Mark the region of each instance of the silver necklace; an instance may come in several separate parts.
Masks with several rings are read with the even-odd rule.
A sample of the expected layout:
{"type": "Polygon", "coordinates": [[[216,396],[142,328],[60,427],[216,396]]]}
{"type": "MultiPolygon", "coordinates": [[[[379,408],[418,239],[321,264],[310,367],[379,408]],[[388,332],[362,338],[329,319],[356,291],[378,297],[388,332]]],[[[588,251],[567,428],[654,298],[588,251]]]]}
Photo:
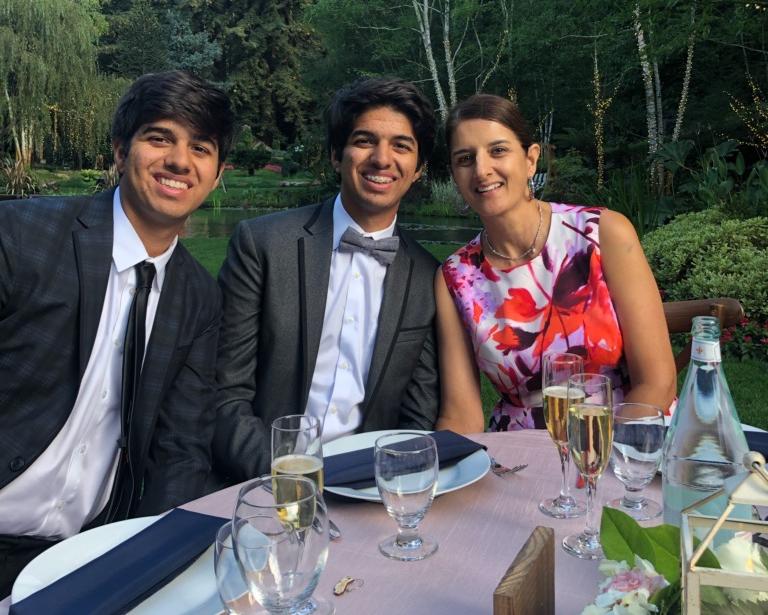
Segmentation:
{"type": "Polygon", "coordinates": [[[532,244],[524,252],[517,256],[511,256],[500,253],[495,249],[490,240],[486,228],[483,228],[482,234],[485,241],[492,254],[502,259],[510,261],[518,261],[526,259],[534,253],[542,226],[543,218],[542,205],[540,200],[537,200],[538,212],[539,219],[535,235],[532,244]]]}

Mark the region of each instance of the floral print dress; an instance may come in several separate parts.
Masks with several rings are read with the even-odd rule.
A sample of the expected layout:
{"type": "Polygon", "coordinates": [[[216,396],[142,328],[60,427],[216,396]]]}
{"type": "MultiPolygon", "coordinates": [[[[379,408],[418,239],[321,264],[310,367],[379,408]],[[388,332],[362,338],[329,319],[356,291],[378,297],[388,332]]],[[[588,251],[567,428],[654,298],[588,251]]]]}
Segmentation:
{"type": "Polygon", "coordinates": [[[614,384],[614,401],[621,401],[629,383],[623,357],[623,338],[603,274],[599,238],[600,208],[551,203],[552,217],[548,238],[542,251],[531,261],[504,269],[496,269],[485,259],[480,235],[450,256],[442,266],[443,275],[471,340],[478,367],[491,381],[501,396],[492,413],[489,428],[492,432],[545,427],[542,410],[541,387],[542,356],[549,352],[571,352],[585,357],[585,371],[601,373],[610,377],[614,384]]]}

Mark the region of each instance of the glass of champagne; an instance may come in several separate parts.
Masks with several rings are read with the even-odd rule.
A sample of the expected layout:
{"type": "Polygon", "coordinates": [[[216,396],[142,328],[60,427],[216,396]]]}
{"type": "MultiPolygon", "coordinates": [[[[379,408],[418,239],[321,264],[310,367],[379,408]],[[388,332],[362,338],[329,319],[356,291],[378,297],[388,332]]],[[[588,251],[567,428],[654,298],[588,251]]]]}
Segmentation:
{"type": "Polygon", "coordinates": [[[643,490],[656,474],[661,462],[665,430],[663,411],[657,406],[642,403],[626,402],[614,405],[613,409],[614,425],[613,447],[611,461],[615,476],[624,484],[625,490],[623,497],[610,501],[609,505],[622,511],[639,521],[652,519],[661,514],[662,508],[660,504],[643,496],[643,490]]]}
{"type": "Polygon", "coordinates": [[[569,353],[549,353],[544,356],[542,368],[542,393],[543,411],[547,429],[558,451],[561,463],[562,481],[560,493],[557,497],[544,499],[539,504],[539,508],[544,514],[556,518],[571,518],[583,515],[586,509],[583,501],[576,500],[571,494],[568,474],[570,453],[567,432],[568,402],[568,378],[584,371],[582,357],[569,353]]]}
{"type": "Polygon", "coordinates": [[[295,475],[266,475],[251,481],[240,490],[232,521],[232,534],[236,558],[249,591],[266,611],[259,611],[259,615],[323,615],[333,613],[333,608],[326,600],[312,596],[327,561],[329,538],[326,506],[313,479],[295,475]]]}
{"type": "Polygon", "coordinates": [[[378,438],[375,442],[375,478],[380,495],[388,514],[398,523],[398,533],[379,543],[379,551],[389,558],[404,561],[422,560],[435,553],[438,547],[437,542],[418,533],[418,526],[431,506],[437,486],[438,470],[438,458],[435,440],[429,435],[405,432],[396,432],[378,438]]]}
{"type": "Polygon", "coordinates": [[[288,415],[275,419],[272,424],[271,435],[271,470],[273,476],[289,474],[307,476],[316,482],[319,493],[323,491],[323,455],[321,438],[322,427],[318,417],[307,415],[288,415]]]}
{"type": "Polygon", "coordinates": [[[581,559],[598,559],[604,557],[599,538],[598,522],[594,502],[598,480],[609,463],[613,436],[612,385],[608,377],[598,374],[585,373],[572,376],[568,381],[568,415],[567,428],[569,445],[574,462],[586,483],[587,495],[586,526],[581,533],[567,536],[562,543],[565,551],[581,559]]]}
{"type": "Polygon", "coordinates": [[[221,527],[217,533],[214,545],[214,566],[217,589],[225,612],[229,615],[248,615],[256,611],[256,603],[246,585],[235,556],[232,538],[232,524],[228,522],[221,527]]]}

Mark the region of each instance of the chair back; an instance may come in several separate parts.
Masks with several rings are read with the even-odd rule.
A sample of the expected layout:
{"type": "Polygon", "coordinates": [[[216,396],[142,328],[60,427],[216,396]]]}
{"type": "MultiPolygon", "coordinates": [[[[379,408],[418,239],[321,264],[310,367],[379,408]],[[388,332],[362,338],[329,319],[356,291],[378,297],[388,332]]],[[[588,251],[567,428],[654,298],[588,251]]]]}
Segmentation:
{"type": "Polygon", "coordinates": [[[554,615],[555,611],[555,559],[554,530],[549,527],[538,526],[533,531],[494,591],[493,600],[493,615],[554,615]]]}
{"type": "MultiPolygon", "coordinates": [[[[663,306],[667,326],[670,334],[690,332],[693,318],[697,316],[714,316],[719,319],[721,329],[737,324],[744,318],[744,311],[739,301],[732,298],[699,299],[698,300],[665,302],[663,306]]],[[[690,360],[691,344],[690,339],[685,347],[675,358],[677,373],[681,372],[688,364],[690,360]]]]}

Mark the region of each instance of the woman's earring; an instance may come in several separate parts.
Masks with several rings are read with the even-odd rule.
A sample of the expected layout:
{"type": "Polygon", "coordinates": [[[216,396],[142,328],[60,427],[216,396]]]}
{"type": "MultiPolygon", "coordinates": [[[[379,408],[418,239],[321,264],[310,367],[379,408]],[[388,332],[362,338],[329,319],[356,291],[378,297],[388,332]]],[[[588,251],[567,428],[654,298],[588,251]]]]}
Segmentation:
{"type": "Polygon", "coordinates": [[[535,199],[535,188],[532,177],[528,177],[528,182],[527,184],[529,192],[528,199],[530,201],[535,199]]]}

